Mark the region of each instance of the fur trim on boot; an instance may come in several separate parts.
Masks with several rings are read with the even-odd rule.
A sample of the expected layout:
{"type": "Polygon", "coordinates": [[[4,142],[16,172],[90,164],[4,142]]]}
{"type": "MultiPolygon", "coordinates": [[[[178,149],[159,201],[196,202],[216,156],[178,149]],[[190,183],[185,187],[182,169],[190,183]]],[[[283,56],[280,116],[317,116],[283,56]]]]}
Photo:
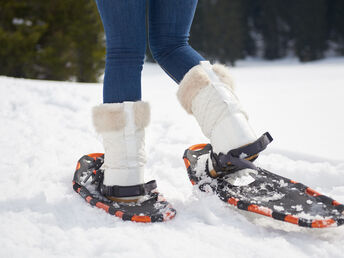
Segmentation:
{"type": "MultiPolygon", "coordinates": [[[[191,105],[194,98],[199,92],[199,91],[212,83],[208,75],[205,71],[201,66],[202,65],[197,65],[190,69],[188,73],[184,77],[180,84],[179,89],[177,93],[177,96],[181,104],[188,113],[192,115],[191,105]]],[[[232,90],[234,90],[234,84],[230,75],[229,69],[220,64],[216,64],[212,66],[214,71],[220,79],[226,86],[232,90]]]]}
{"type": "MultiPolygon", "coordinates": [[[[92,113],[93,117],[93,123],[96,131],[99,133],[110,131],[117,131],[122,129],[126,126],[126,121],[124,111],[124,107],[123,103],[106,103],[93,107],[92,113]]],[[[143,129],[149,125],[150,119],[150,108],[148,102],[138,101],[140,102],[134,102],[133,106],[134,110],[135,118],[135,124],[139,129],[143,129]]]]}

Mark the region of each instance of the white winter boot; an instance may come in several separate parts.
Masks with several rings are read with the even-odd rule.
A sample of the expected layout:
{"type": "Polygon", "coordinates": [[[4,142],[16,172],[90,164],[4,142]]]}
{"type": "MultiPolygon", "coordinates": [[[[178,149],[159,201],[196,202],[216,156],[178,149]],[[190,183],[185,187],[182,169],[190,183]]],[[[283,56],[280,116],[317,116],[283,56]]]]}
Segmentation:
{"type": "MultiPolygon", "coordinates": [[[[193,114],[206,137],[210,139],[214,154],[226,154],[230,151],[255,142],[257,138],[248,121],[247,116],[234,92],[233,83],[227,69],[223,66],[218,64],[212,65],[207,61],[202,61],[200,64],[192,68],[184,77],[180,84],[180,87],[177,93],[178,98],[181,104],[189,114],[193,114]]],[[[216,171],[210,167],[210,171],[213,176],[216,176],[216,171]]]]}
{"type": "Polygon", "coordinates": [[[103,169],[105,169],[103,183],[103,191],[109,189],[103,193],[110,199],[114,201],[131,202],[136,201],[141,197],[137,191],[138,187],[131,188],[131,186],[141,186],[144,182],[145,149],[144,151],[145,144],[144,140],[145,136],[144,128],[149,124],[150,116],[150,109],[147,102],[137,101],[139,102],[130,102],[106,104],[102,104],[93,108],[93,121],[95,129],[102,136],[105,151],[103,169]],[[122,192],[121,195],[111,194],[110,188],[114,186],[118,187],[113,192],[118,192],[118,188],[122,192]]]}
{"type": "Polygon", "coordinates": [[[198,122],[205,136],[209,138],[213,147],[215,153],[225,153],[232,149],[234,149],[255,141],[257,138],[248,122],[247,116],[241,106],[239,101],[234,92],[233,83],[227,69],[223,66],[218,64],[212,65],[206,61],[202,61],[200,65],[193,67],[185,76],[180,85],[177,95],[180,102],[187,112],[194,115],[198,122]]]}

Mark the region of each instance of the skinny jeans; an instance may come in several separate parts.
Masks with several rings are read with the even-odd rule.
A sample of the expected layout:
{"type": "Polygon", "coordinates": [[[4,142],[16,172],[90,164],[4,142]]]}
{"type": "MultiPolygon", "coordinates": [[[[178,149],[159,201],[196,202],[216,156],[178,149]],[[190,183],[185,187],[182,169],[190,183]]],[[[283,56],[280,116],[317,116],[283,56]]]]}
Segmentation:
{"type": "Polygon", "coordinates": [[[194,66],[205,59],[188,44],[190,30],[197,4],[197,0],[96,0],[97,5],[102,21],[104,28],[106,40],[106,61],[103,92],[103,103],[120,103],[126,101],[137,101],[141,100],[141,76],[146,50],[146,35],[148,31],[148,37],[149,47],[153,57],[161,67],[175,82],[179,83],[187,72],[194,66]],[[146,28],[146,15],[148,15],[148,25],[146,28]],[[148,10],[145,8],[148,3],[148,10]]]}

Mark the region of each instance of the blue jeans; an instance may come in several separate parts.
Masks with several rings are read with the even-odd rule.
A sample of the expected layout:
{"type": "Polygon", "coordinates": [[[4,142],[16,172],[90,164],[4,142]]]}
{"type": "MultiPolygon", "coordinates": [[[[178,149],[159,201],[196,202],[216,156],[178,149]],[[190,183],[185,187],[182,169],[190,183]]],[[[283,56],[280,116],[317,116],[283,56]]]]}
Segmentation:
{"type": "MultiPolygon", "coordinates": [[[[117,103],[125,101],[136,101],[141,100],[141,74],[146,48],[146,0],[96,0],[98,8],[104,27],[106,39],[106,62],[103,93],[103,103],[117,103]]],[[[205,58],[196,52],[188,43],[190,29],[197,4],[197,0],[147,0],[149,3],[149,17],[148,21],[149,35],[149,43],[150,49],[154,58],[166,73],[174,80],[179,83],[187,72],[205,58]]]]}

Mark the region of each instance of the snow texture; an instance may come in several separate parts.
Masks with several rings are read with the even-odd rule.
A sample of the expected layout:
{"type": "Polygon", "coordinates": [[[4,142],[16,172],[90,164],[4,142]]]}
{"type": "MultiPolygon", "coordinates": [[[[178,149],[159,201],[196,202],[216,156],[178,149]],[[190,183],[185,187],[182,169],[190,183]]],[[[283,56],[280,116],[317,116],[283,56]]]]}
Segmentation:
{"type": "MultiPolygon", "coordinates": [[[[201,193],[189,182],[182,158],[184,150],[191,145],[207,141],[198,127],[196,121],[181,108],[175,96],[177,86],[155,65],[147,64],[143,74],[143,99],[152,103],[152,122],[146,132],[148,161],[145,180],[157,179],[159,189],[178,211],[176,218],[168,223],[142,224],[122,221],[107,214],[102,210],[91,207],[72,190],[72,176],[78,159],[84,154],[104,151],[99,137],[91,126],[91,108],[100,103],[102,96],[101,84],[90,84],[29,80],[0,77],[0,139],[1,153],[0,257],[238,257],[344,257],[344,227],[318,230],[306,229],[243,212],[228,206],[211,193],[201,193]]],[[[275,140],[257,160],[257,165],[284,176],[305,184],[344,203],[344,121],[342,113],[344,109],[344,59],[336,58],[307,64],[300,64],[293,60],[285,60],[277,62],[250,61],[240,62],[238,67],[231,69],[236,82],[238,94],[258,135],[268,130],[275,140]]]]}

